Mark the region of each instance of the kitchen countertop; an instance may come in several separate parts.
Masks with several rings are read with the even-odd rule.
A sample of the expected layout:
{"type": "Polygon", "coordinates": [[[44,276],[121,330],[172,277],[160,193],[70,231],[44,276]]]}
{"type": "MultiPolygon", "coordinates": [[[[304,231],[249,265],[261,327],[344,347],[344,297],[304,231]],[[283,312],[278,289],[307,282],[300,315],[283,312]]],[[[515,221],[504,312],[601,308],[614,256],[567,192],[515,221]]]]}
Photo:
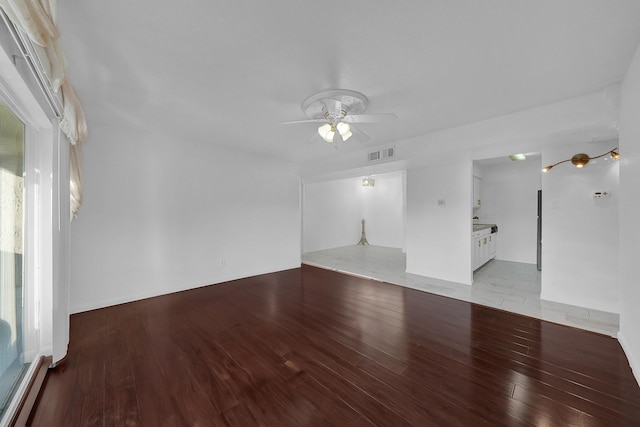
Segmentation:
{"type": "Polygon", "coordinates": [[[473,231],[479,231],[488,228],[492,228],[490,227],[497,225],[495,224],[473,224],[473,231]]]}

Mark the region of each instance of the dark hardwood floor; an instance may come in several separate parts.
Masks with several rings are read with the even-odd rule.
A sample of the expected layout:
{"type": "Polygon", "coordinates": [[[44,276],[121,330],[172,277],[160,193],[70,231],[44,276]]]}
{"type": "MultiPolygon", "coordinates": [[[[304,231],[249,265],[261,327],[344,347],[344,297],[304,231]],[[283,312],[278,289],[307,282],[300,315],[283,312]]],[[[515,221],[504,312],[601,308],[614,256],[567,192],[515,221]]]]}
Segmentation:
{"type": "Polygon", "coordinates": [[[640,391],[619,343],[613,338],[448,298],[305,266],[301,268],[240,280],[79,314],[71,316],[71,339],[68,358],[49,373],[29,420],[32,426],[424,426],[523,426],[640,426],[640,391]]]}

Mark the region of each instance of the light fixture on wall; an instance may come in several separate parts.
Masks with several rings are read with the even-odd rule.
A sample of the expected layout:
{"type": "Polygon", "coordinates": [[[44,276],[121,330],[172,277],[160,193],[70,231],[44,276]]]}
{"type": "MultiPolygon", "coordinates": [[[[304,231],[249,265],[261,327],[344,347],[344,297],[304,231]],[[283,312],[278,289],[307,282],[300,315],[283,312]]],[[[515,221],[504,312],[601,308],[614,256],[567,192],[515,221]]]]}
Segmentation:
{"type": "Polygon", "coordinates": [[[371,187],[375,186],[375,179],[369,176],[362,179],[362,186],[365,187],[371,187]]]}
{"type": "Polygon", "coordinates": [[[563,160],[552,165],[547,166],[542,169],[543,172],[547,172],[554,167],[560,164],[571,161],[572,164],[578,168],[582,168],[589,163],[589,161],[609,155],[615,160],[619,160],[619,156],[618,147],[617,147],[603,154],[597,156],[591,157],[588,155],[583,153],[579,153],[575,155],[570,159],[563,160]]]}

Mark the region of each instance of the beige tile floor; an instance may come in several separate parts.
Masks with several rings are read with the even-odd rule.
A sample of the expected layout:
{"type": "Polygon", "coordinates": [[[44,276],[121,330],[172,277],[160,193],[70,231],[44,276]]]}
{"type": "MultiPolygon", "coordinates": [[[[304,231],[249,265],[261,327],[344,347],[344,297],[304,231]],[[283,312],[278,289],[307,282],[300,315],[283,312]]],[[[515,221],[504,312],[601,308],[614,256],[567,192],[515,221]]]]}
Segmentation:
{"type": "Polygon", "coordinates": [[[549,321],[616,337],[619,329],[619,315],[576,306],[557,303],[540,299],[540,273],[533,264],[529,264],[497,260],[492,260],[474,273],[474,282],[472,286],[411,274],[405,272],[406,256],[400,249],[375,246],[362,246],[356,245],[307,253],[302,256],[303,263],[378,280],[419,290],[509,311],[549,321]]]}

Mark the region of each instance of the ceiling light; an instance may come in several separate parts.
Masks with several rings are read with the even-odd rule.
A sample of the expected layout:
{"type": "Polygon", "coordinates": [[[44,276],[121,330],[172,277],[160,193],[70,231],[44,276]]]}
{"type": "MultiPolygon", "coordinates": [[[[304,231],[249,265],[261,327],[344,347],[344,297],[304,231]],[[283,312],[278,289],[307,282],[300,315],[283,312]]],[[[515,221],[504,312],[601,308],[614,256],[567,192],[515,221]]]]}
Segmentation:
{"type": "Polygon", "coordinates": [[[339,89],[332,89],[317,93],[307,98],[302,105],[302,109],[309,120],[297,120],[284,122],[280,124],[316,123],[318,133],[326,142],[333,143],[336,149],[341,142],[348,141],[353,135],[352,130],[358,130],[356,137],[365,142],[368,138],[363,132],[356,128],[360,123],[371,123],[397,119],[396,113],[385,113],[363,114],[368,106],[368,99],[361,93],[349,90],[339,89]],[[324,123],[321,127],[319,123],[324,123]],[[339,136],[335,135],[337,131],[339,136]]]}
{"type": "Polygon", "coordinates": [[[620,156],[618,151],[615,151],[618,149],[616,148],[612,150],[611,149],[610,155],[611,153],[611,157],[615,160],[619,160],[620,156]]]}
{"type": "Polygon", "coordinates": [[[513,161],[517,161],[526,160],[526,155],[521,153],[519,154],[514,154],[507,156],[513,161]]]}
{"type": "Polygon", "coordinates": [[[335,126],[331,123],[327,123],[319,127],[318,130],[319,135],[328,143],[334,142],[334,138],[336,130],[338,131],[343,141],[348,140],[352,135],[350,124],[342,122],[338,122],[335,126]]]}
{"type": "Polygon", "coordinates": [[[362,179],[362,186],[365,187],[371,187],[375,186],[375,179],[374,179],[371,177],[366,177],[362,179]]]}
{"type": "Polygon", "coordinates": [[[563,160],[552,165],[547,166],[542,169],[543,172],[546,172],[558,165],[569,161],[578,168],[582,168],[589,163],[589,161],[609,155],[615,160],[619,160],[620,156],[619,157],[618,147],[617,147],[607,152],[597,156],[591,157],[588,155],[583,153],[579,153],[575,155],[570,159],[563,160]]]}
{"type": "Polygon", "coordinates": [[[329,123],[319,126],[318,131],[319,135],[323,138],[323,140],[330,143],[333,142],[334,135],[335,133],[335,129],[333,125],[329,123]]]}
{"type": "Polygon", "coordinates": [[[589,162],[590,158],[587,154],[581,153],[574,155],[571,159],[572,164],[574,164],[577,168],[581,168],[583,167],[589,162]]]}
{"type": "Polygon", "coordinates": [[[351,128],[349,124],[342,122],[340,122],[335,126],[342,137],[343,141],[345,141],[352,136],[351,128]]]}

